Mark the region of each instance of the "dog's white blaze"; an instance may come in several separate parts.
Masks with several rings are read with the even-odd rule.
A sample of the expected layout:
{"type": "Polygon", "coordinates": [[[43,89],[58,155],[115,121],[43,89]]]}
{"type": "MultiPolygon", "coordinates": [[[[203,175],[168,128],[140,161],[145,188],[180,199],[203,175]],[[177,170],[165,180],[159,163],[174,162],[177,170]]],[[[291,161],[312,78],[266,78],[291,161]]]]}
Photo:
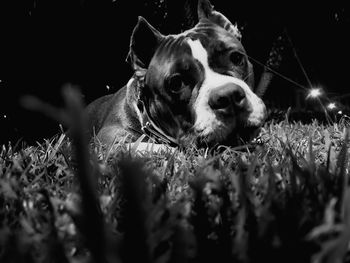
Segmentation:
{"type": "MultiPolygon", "coordinates": [[[[222,85],[229,83],[233,83],[240,86],[244,90],[247,100],[250,113],[247,120],[247,125],[252,126],[259,126],[263,123],[265,116],[265,106],[261,99],[255,94],[252,91],[246,83],[242,80],[234,77],[221,74],[215,72],[209,67],[208,58],[208,54],[207,52],[199,40],[194,40],[189,39],[188,43],[191,49],[193,57],[201,63],[204,69],[205,73],[204,81],[199,91],[199,93],[194,105],[196,116],[196,121],[194,126],[197,130],[201,131],[203,135],[207,135],[213,132],[218,128],[224,128],[228,124],[224,124],[216,118],[215,114],[209,105],[209,97],[212,90],[222,85]]],[[[231,129],[230,127],[226,127],[226,129],[231,129]]]]}

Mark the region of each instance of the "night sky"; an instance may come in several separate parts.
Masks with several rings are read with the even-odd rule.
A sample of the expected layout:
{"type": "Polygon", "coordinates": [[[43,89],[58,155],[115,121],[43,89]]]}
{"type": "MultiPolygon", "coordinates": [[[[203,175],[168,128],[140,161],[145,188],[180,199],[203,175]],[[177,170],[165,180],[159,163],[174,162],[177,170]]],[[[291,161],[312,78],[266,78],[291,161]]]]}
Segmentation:
{"type": "MultiPolygon", "coordinates": [[[[137,16],[142,15],[163,33],[178,33],[181,27],[184,0],[155,1],[162,4],[158,11],[153,1],[121,0],[110,1],[96,0],[30,0],[24,1],[2,0],[0,4],[0,98],[0,143],[5,143],[10,140],[14,143],[20,138],[30,143],[50,137],[59,131],[58,124],[52,120],[37,113],[30,112],[22,108],[19,103],[21,96],[28,94],[34,95],[57,106],[62,106],[61,87],[66,83],[71,83],[79,86],[86,104],[102,95],[114,92],[126,84],[132,73],[130,66],[125,62],[131,32],[137,21],[137,16]],[[164,17],[164,7],[168,8],[164,17]]],[[[277,4],[267,3],[257,5],[254,1],[219,1],[211,0],[212,4],[232,21],[236,21],[242,29],[243,43],[249,55],[262,63],[266,62],[273,41],[279,36],[285,37],[287,32],[312,84],[322,87],[329,97],[350,93],[348,81],[349,73],[349,29],[350,21],[349,8],[332,1],[320,1],[316,4],[292,1],[277,4]]],[[[303,89],[276,75],[264,97],[266,102],[279,100],[286,108],[297,90],[303,89]]],[[[278,70],[282,75],[307,88],[308,82],[295,58],[290,42],[286,41],[282,62],[278,70]]],[[[254,64],[257,80],[262,69],[260,65],[254,64]]]]}

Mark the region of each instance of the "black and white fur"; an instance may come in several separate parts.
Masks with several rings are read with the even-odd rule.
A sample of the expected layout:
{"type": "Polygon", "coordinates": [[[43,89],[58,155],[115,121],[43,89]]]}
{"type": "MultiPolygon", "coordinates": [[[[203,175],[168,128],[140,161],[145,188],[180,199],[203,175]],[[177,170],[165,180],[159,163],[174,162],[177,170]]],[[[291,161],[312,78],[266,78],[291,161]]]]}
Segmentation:
{"type": "Polygon", "coordinates": [[[248,141],[263,124],[266,117],[266,110],[263,101],[252,91],[254,79],[253,69],[245,50],[240,41],[241,36],[237,28],[223,15],[214,9],[208,0],[199,0],[198,7],[198,14],[199,22],[195,27],[177,35],[164,36],[149,24],[144,18],[140,17],[131,37],[130,50],[127,61],[131,64],[135,73],[126,86],[113,95],[108,95],[98,99],[87,107],[91,130],[95,131],[98,137],[103,143],[107,144],[124,139],[126,135],[131,135],[131,141],[135,140],[142,134],[143,112],[139,105],[141,100],[155,126],[168,136],[184,143],[194,142],[199,146],[213,146],[218,144],[231,145],[237,145],[242,137],[248,141]]]}

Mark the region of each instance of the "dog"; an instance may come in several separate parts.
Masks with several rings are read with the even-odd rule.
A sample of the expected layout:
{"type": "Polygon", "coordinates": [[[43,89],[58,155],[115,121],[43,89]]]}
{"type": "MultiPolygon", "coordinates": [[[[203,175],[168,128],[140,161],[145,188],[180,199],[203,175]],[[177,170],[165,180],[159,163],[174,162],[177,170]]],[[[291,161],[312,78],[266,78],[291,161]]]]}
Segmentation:
{"type": "Polygon", "coordinates": [[[240,40],[241,36],[239,30],[221,13],[215,10],[208,0],[199,0],[197,9],[198,17],[198,22],[193,28],[176,35],[163,35],[147,22],[143,17],[139,17],[131,36],[130,45],[127,61],[132,67],[134,71],[134,75],[125,86],[114,94],[102,97],[89,104],[86,109],[89,121],[90,131],[94,130],[97,137],[103,144],[110,145],[129,136],[130,142],[137,140],[143,133],[159,142],[173,146],[194,144],[200,147],[212,147],[216,145],[224,145],[231,146],[238,145],[242,141],[248,141],[256,135],[266,118],[266,108],[263,102],[252,90],[254,83],[253,67],[240,40]]]}

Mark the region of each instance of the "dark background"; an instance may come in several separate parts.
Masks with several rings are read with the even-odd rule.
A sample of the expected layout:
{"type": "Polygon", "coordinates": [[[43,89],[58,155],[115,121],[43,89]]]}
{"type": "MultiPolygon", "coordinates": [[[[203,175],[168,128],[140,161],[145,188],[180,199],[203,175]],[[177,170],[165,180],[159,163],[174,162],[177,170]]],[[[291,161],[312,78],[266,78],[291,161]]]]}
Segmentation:
{"type": "MultiPolygon", "coordinates": [[[[115,92],[124,85],[132,75],[131,68],[125,61],[128,50],[130,35],[139,15],[143,16],[164,34],[178,33],[190,25],[188,7],[194,6],[191,0],[159,0],[155,1],[119,0],[30,0],[24,1],[1,0],[0,8],[0,143],[5,143],[10,140],[14,143],[21,138],[30,143],[50,137],[59,131],[58,124],[46,117],[23,109],[19,103],[19,98],[26,94],[32,94],[57,106],[62,106],[61,88],[66,82],[79,85],[86,104],[104,94],[115,92]]],[[[272,45],[278,36],[286,37],[287,32],[312,84],[321,86],[325,91],[326,97],[340,100],[339,95],[348,93],[349,59],[349,9],[335,1],[301,2],[262,3],[257,5],[254,1],[219,1],[211,0],[212,4],[232,21],[236,21],[241,29],[243,36],[243,43],[249,55],[262,63],[266,62],[272,45]]],[[[283,108],[293,105],[296,94],[305,94],[304,89],[276,75],[263,98],[268,105],[274,105],[283,108]]],[[[278,72],[308,89],[309,85],[297,62],[290,42],[284,40],[283,60],[278,68],[278,72]]],[[[260,65],[254,63],[257,81],[263,69],[260,65]]]]}

